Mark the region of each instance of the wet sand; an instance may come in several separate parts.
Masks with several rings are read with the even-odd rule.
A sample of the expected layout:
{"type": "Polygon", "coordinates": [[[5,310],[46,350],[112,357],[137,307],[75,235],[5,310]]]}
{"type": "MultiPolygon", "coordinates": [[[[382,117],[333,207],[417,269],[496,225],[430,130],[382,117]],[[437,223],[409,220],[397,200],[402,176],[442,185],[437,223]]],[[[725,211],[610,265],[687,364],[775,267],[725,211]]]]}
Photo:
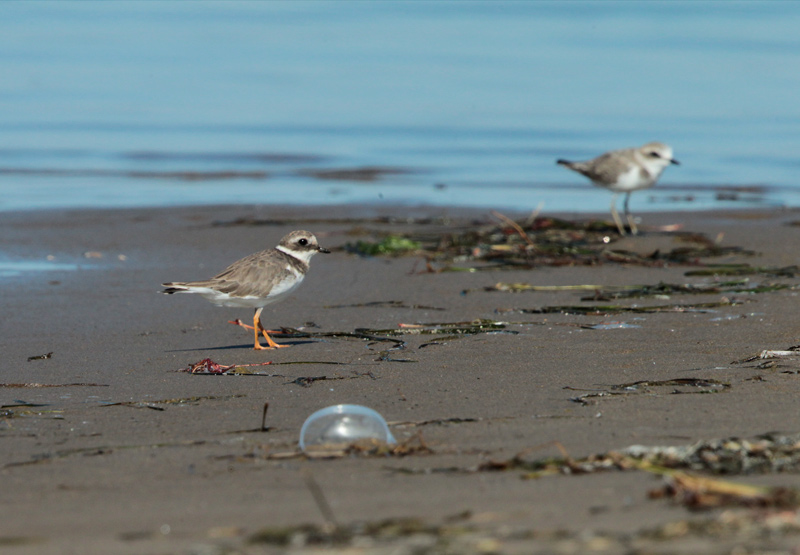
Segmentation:
{"type": "MultiPolygon", "coordinates": [[[[25,273],[3,279],[0,427],[2,482],[0,544],[7,553],[263,553],[330,547],[366,552],[540,553],[567,552],[729,553],[734,546],[788,550],[798,538],[787,533],[769,537],[678,533],[666,540],[652,531],[720,517],[724,508],[695,513],[670,500],[647,497],[664,479],[642,471],[559,474],[523,481],[524,469],[469,472],[487,461],[507,461],[524,450],[526,460],[562,456],[555,441],[574,459],[636,445],[687,445],[700,440],[800,432],[798,361],[790,357],[770,367],[738,362],[765,349],[785,349],[800,342],[798,277],[750,276],[753,283],[787,284],[795,287],[753,294],[676,295],[614,302],[642,306],[739,300],[715,309],[606,315],[520,313],[506,309],[588,304],[585,291],[561,290],[512,293],[480,290],[502,281],[539,285],[709,283],[714,277],[687,277],[685,264],[648,267],[623,263],[535,268],[515,271],[426,273],[419,256],[363,258],[340,250],[315,257],[305,283],[287,301],[265,308],[262,318],[267,328],[301,328],[314,333],[397,328],[399,323],[462,322],[484,319],[506,322],[503,333],[477,333],[437,343],[431,335],[404,335],[405,348],[387,352],[387,343],[347,337],[280,338],[292,348],[256,353],[250,333],[225,321],[252,315],[248,309],[218,308],[193,295],[160,296],[160,282],[207,278],[242,256],[274,245],[288,230],[309,229],[330,249],[358,240],[353,229],[406,231],[420,227],[462,225],[489,220],[488,212],[433,208],[201,207],[197,208],[9,213],[0,220],[0,250],[9,258],[79,264],[78,270],[25,273]],[[303,419],[319,408],[340,403],[366,404],[385,416],[400,442],[420,436],[430,450],[401,457],[347,457],[326,461],[274,455],[294,452],[303,419]],[[371,523],[411,517],[419,519],[407,533],[364,533],[357,540],[304,547],[299,525],[371,523]],[[674,394],[674,386],[649,387],[623,395],[570,399],[629,382],[684,379],[716,380],[729,385],[712,394],[674,394]],[[274,362],[260,369],[275,376],[208,376],[176,371],[207,357],[225,365],[274,362]],[[364,221],[382,215],[449,218],[436,224],[364,221]],[[288,546],[255,534],[288,526],[288,546]],[[274,220],[270,225],[212,225],[239,219],[274,220]],[[260,430],[263,404],[269,403],[266,432],[260,430]],[[302,377],[326,378],[301,385],[302,377]],[[587,329],[605,322],[612,329],[587,329]],[[50,359],[27,360],[51,352],[50,359]]],[[[797,264],[800,240],[797,211],[643,214],[643,229],[673,224],[758,254],[729,254],[713,262],[782,267],[797,264]]],[[[675,239],[652,230],[638,237],[612,240],[611,247],[646,254],[675,239]]],[[[743,483],[800,487],[796,474],[729,477],[743,483]]]]}

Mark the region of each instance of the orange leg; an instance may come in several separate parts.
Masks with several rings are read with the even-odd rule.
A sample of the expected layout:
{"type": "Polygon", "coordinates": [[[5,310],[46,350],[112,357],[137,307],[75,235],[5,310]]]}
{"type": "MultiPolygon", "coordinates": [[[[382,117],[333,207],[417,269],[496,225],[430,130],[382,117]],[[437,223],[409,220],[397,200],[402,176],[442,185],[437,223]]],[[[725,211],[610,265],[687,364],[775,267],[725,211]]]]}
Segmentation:
{"type": "MultiPolygon", "coordinates": [[[[254,326],[253,326],[246,324],[239,319],[237,318],[236,320],[228,321],[228,323],[240,326],[246,329],[251,330],[255,329],[254,326]]],[[[279,330],[267,330],[269,334],[270,333],[281,333],[281,331],[279,330]]]]}
{"type": "Polygon", "coordinates": [[[260,319],[260,314],[263,308],[259,308],[255,310],[253,327],[254,331],[254,350],[271,350],[277,348],[283,348],[291,346],[289,345],[279,345],[270,337],[266,329],[262,325],[260,319]],[[268,345],[267,347],[262,346],[259,341],[259,330],[267,341],[268,345]]]}
{"type": "Polygon", "coordinates": [[[240,326],[244,328],[249,330],[254,329],[254,327],[246,324],[241,321],[241,320],[237,318],[237,319],[232,321],[228,321],[228,323],[240,326]]]}

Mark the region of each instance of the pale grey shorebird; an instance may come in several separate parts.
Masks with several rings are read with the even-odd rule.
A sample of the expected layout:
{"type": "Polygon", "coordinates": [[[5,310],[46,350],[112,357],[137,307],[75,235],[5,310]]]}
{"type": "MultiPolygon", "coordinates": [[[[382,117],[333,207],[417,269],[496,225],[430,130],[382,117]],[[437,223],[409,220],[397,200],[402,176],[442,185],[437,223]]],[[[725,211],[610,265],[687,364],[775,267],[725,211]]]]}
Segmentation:
{"type": "Polygon", "coordinates": [[[625,235],[625,229],[616,208],[617,195],[622,192],[626,194],[624,202],[624,213],[633,234],[639,233],[635,222],[629,211],[629,199],[633,191],[652,187],[656,182],[666,167],[672,164],[679,165],[678,161],[673,158],[672,147],[659,142],[651,142],[640,147],[609,151],[589,161],[573,162],[562,159],[557,160],[557,164],[563,165],[587,177],[596,185],[610,190],[614,193],[611,204],[611,213],[621,235],[625,235]]]}
{"type": "Polygon", "coordinates": [[[170,282],[161,284],[167,288],[162,293],[197,293],[217,306],[238,307],[250,307],[255,309],[252,328],[238,320],[232,322],[254,331],[254,350],[266,350],[290,346],[276,344],[261,323],[260,317],[263,307],[283,299],[296,289],[302,282],[309,268],[310,260],[317,252],[330,253],[328,249],[320,247],[316,238],[311,232],[301,230],[292,232],[285,236],[275,248],[257,252],[235,262],[215,277],[207,280],[191,282],[170,282]],[[262,346],[259,341],[259,331],[267,339],[268,346],[262,346]]]}

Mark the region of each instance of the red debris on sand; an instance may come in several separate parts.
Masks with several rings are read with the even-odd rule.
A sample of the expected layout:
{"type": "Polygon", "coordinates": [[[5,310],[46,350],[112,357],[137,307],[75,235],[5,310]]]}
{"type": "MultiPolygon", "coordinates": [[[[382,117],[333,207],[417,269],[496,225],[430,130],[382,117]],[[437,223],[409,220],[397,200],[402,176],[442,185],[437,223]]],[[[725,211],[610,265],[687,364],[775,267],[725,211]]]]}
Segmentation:
{"type": "Polygon", "coordinates": [[[222,365],[213,361],[209,357],[193,364],[191,364],[186,368],[179,371],[195,374],[224,374],[235,368],[240,367],[262,366],[271,364],[271,361],[253,364],[246,364],[222,365]]]}

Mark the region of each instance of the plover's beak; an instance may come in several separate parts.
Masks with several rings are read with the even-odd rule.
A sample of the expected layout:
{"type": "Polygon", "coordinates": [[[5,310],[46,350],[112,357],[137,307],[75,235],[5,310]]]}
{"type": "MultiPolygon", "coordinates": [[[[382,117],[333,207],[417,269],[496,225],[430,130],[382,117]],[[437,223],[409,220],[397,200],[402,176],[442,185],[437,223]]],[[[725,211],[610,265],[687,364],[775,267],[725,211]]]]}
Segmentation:
{"type": "Polygon", "coordinates": [[[669,162],[674,165],[680,165],[680,162],[674,159],[670,159],[669,162]]]}
{"type": "Polygon", "coordinates": [[[330,253],[332,252],[328,249],[322,247],[318,247],[318,252],[323,253],[330,253]]]}

